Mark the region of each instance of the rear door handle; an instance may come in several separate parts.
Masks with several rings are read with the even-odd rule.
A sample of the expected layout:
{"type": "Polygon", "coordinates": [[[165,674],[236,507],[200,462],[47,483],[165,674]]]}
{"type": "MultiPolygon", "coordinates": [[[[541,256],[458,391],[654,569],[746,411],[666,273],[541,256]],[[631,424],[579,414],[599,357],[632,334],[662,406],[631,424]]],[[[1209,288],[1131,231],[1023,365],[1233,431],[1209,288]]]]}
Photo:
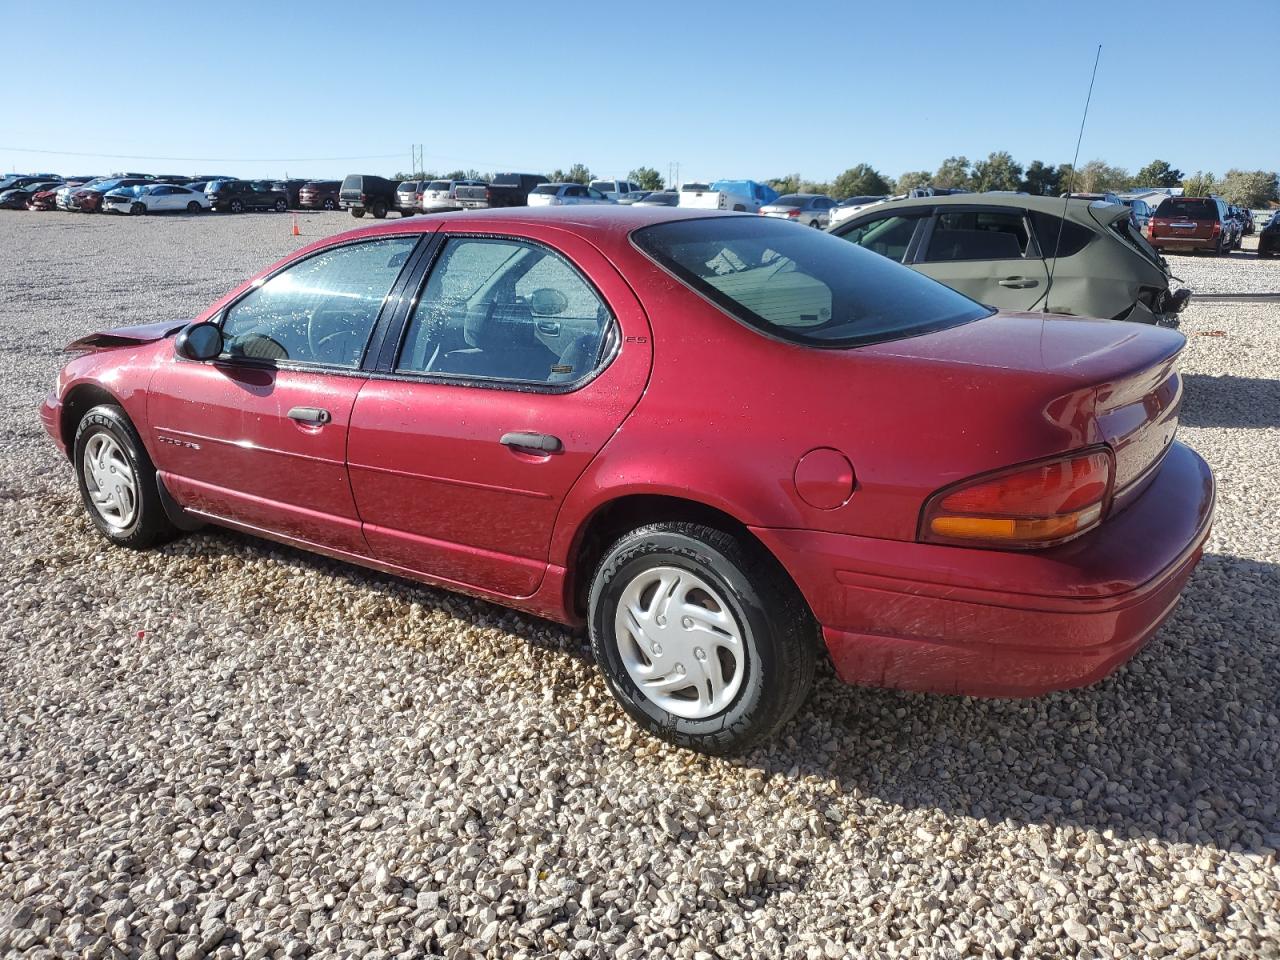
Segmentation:
{"type": "Polygon", "coordinates": [[[321,408],[297,406],[289,410],[288,417],[300,422],[323,425],[331,421],[331,415],[329,411],[321,408]]]}
{"type": "Polygon", "coordinates": [[[548,453],[552,453],[560,451],[563,445],[559,438],[551,435],[533,432],[509,432],[503,434],[500,440],[501,444],[511,447],[533,450],[548,453]]]}
{"type": "Polygon", "coordinates": [[[1033,278],[1019,277],[1014,276],[998,280],[998,284],[1004,287],[1019,289],[1024,288],[1029,288],[1037,286],[1039,281],[1033,278]]]}

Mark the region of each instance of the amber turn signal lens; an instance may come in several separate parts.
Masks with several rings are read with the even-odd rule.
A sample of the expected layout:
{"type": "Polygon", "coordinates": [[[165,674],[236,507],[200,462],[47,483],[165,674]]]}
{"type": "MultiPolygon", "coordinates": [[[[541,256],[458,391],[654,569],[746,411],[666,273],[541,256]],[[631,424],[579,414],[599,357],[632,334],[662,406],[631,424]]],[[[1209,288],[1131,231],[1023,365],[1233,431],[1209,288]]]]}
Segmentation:
{"type": "Polygon", "coordinates": [[[920,538],[937,542],[955,542],[1011,548],[1044,546],[1062,542],[1086,531],[1101,522],[1111,487],[1113,468],[1112,454],[1105,448],[1096,448],[1071,455],[1038,462],[981,477],[935,494],[926,505],[920,538]]]}

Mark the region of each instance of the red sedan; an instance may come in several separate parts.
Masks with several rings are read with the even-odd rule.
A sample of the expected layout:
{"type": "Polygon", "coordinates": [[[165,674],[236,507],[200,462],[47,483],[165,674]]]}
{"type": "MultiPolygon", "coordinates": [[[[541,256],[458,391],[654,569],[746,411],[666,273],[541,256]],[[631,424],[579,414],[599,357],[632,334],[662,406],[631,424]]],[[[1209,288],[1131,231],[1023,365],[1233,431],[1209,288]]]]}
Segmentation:
{"type": "Polygon", "coordinates": [[[72,461],[90,518],[110,541],[140,549],[208,521],[589,628],[596,659],[621,706],[652,733],[709,752],[736,752],[775,732],[803,703],[822,643],[845,681],[950,693],[1025,696],[1094,682],[1134,655],[1169,614],[1199,557],[1211,523],[1215,482],[1205,462],[1174,439],[1182,386],[1174,365],[1185,340],[1175,331],[1113,321],[998,313],[912,271],[830,235],[767,218],[655,208],[507,209],[398,221],[320,241],[276,264],[190,321],[115,330],[82,338],[42,410],[45,428],[72,461]]]}

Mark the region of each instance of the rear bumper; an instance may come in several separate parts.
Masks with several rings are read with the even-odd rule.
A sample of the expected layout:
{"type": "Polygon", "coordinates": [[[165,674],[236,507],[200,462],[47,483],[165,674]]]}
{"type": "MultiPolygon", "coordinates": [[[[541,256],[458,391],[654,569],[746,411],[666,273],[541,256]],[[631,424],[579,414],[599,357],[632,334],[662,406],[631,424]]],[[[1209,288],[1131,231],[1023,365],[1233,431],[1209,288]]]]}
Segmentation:
{"type": "Polygon", "coordinates": [[[1216,248],[1219,238],[1173,237],[1157,237],[1149,239],[1149,243],[1157,249],[1209,249],[1216,248]]]}
{"type": "Polygon", "coordinates": [[[1136,501],[1089,535],[1052,549],[1019,553],[878,540],[806,531],[755,530],[795,578],[818,619],[837,672],[847,682],[921,691],[984,696],[1029,696],[1086,685],[1106,676],[1140,650],[1170,613],[1200,557],[1210,529],[1215,494],[1212,474],[1200,456],[1175,442],[1153,483],[1136,501]]]}

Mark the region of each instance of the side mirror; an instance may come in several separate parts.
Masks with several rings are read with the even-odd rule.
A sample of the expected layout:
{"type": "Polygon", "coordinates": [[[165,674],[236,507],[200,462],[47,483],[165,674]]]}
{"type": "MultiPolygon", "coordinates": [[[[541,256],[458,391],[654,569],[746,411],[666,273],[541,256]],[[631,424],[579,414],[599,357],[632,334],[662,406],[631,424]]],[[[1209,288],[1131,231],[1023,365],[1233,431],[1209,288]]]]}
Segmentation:
{"type": "Polygon", "coordinates": [[[203,322],[189,325],[179,332],[175,340],[174,348],[177,355],[190,360],[203,361],[214,359],[223,352],[223,339],[220,328],[213,323],[203,322]]]}

